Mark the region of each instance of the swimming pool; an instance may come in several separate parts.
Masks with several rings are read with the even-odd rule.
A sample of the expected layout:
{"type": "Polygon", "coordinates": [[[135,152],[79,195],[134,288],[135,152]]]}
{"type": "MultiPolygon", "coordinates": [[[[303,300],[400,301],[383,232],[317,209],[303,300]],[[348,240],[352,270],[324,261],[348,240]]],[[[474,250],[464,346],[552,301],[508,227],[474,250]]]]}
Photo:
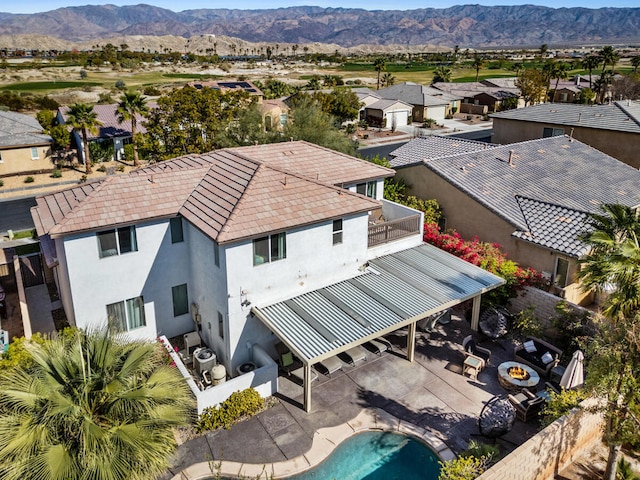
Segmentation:
{"type": "Polygon", "coordinates": [[[286,480],[422,480],[437,480],[440,471],[439,456],[423,443],[409,436],[391,432],[370,431],[355,435],[339,445],[326,460],[315,467],[300,474],[286,477],[286,480]]]}

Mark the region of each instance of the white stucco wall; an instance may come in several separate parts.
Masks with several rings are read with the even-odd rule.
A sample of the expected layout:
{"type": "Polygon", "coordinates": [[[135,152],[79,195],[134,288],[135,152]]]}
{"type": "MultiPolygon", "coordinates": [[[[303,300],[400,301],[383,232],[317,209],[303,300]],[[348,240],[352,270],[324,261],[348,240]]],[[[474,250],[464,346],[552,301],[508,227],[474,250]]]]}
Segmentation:
{"type": "Polygon", "coordinates": [[[71,295],[63,294],[66,302],[72,302],[72,314],[78,327],[85,327],[106,322],[106,305],[122,301],[139,296],[143,296],[145,308],[146,326],[129,332],[131,336],[141,338],[155,338],[159,333],[170,337],[193,329],[193,325],[189,314],[173,318],[172,287],[186,283],[190,289],[190,267],[188,259],[188,230],[185,228],[185,242],[172,244],[168,220],[136,225],[138,251],[105,258],[99,258],[98,241],[95,233],[88,233],[65,238],[64,243],[65,258],[64,263],[67,267],[71,295]]]}

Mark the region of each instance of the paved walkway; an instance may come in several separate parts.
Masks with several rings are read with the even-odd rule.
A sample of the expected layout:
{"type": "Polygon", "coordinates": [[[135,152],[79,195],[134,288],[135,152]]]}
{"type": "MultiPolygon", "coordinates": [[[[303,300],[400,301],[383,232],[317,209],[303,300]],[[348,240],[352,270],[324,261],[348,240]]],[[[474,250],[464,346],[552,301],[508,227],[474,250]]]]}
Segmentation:
{"type": "Polygon", "coordinates": [[[49,296],[48,289],[46,284],[36,285],[25,289],[25,295],[31,323],[32,333],[40,332],[47,335],[56,331],[52,315],[53,306],[49,296]]]}
{"type": "MultiPolygon", "coordinates": [[[[266,411],[227,430],[221,430],[202,435],[180,446],[170,470],[163,478],[168,479],[190,465],[215,460],[264,465],[298,458],[310,451],[314,438],[319,430],[346,424],[371,407],[387,412],[400,420],[423,428],[445,443],[455,453],[462,452],[477,432],[477,418],[485,402],[497,394],[505,395],[497,380],[497,364],[512,359],[512,346],[508,340],[502,340],[504,349],[495,343],[483,344],[492,350],[491,365],[480,374],[476,383],[460,374],[463,357],[461,341],[471,331],[467,322],[456,317],[448,325],[439,325],[435,333],[419,333],[416,348],[416,362],[408,363],[402,346],[406,345],[406,337],[402,330],[386,337],[396,346],[395,350],[379,357],[369,353],[369,360],[354,367],[345,367],[330,378],[322,376],[312,387],[312,412],[306,413],[301,409],[303,387],[287,378],[280,377],[279,403],[266,411]]],[[[511,450],[538,431],[535,422],[526,423],[518,422],[499,444],[507,450],[511,450]]]]}

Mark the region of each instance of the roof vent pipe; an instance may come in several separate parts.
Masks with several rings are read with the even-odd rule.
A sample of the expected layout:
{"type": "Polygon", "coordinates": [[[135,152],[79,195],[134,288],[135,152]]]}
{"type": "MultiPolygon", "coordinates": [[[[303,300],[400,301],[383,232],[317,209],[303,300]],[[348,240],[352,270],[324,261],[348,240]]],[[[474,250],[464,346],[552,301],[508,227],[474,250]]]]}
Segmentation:
{"type": "Polygon", "coordinates": [[[512,149],[510,150],[509,151],[509,158],[508,162],[510,166],[514,166],[513,161],[514,150],[512,149]]]}
{"type": "Polygon", "coordinates": [[[581,123],[581,120],[582,112],[579,112],[578,117],[578,123],[581,123]]]}

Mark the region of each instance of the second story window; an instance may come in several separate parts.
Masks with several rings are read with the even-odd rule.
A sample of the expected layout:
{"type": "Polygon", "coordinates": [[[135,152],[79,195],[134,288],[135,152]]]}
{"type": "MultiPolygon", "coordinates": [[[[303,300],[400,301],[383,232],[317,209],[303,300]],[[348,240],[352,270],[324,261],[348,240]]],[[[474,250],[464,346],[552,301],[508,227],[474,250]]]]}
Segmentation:
{"type": "Polygon", "coordinates": [[[342,219],[338,219],[340,220],[334,220],[333,223],[333,245],[341,244],[342,242],[343,227],[343,223],[342,219]]]}
{"type": "Polygon", "coordinates": [[[284,259],[286,258],[286,232],[280,233],[260,238],[253,240],[253,264],[258,265],[284,259]]]}
{"type": "Polygon", "coordinates": [[[175,217],[170,219],[170,223],[171,237],[172,244],[179,243],[184,241],[183,226],[181,217],[175,217]]]}
{"type": "Polygon", "coordinates": [[[32,160],[37,160],[39,159],[39,155],[38,148],[36,147],[31,147],[31,156],[32,160]]]}
{"type": "Polygon", "coordinates": [[[100,258],[102,258],[138,251],[135,226],[130,226],[128,227],[122,227],[115,229],[103,231],[96,234],[98,239],[99,253],[100,258]]]}
{"type": "Polygon", "coordinates": [[[356,192],[371,198],[376,198],[377,188],[377,181],[371,181],[366,183],[356,184],[356,192]]]}

